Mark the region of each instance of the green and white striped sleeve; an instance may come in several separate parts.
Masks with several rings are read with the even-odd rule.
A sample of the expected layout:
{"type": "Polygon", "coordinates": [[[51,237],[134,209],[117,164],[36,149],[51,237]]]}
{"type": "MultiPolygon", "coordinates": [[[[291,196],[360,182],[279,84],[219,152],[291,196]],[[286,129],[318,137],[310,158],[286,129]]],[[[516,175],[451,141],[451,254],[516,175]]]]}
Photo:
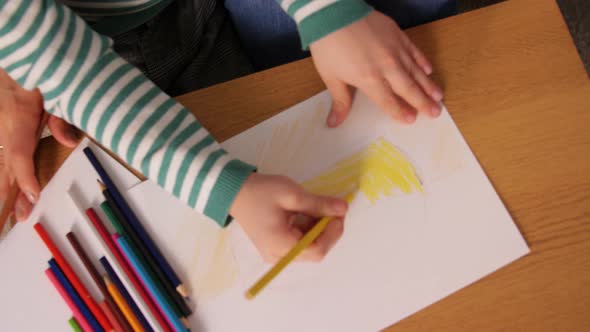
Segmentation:
{"type": "Polygon", "coordinates": [[[310,44],[319,39],[335,31],[363,18],[371,12],[372,8],[362,0],[276,0],[281,6],[295,21],[298,27],[299,32],[303,49],[307,49],[310,44]]]}
{"type": "Polygon", "coordinates": [[[227,225],[229,208],[243,183],[254,167],[230,157],[183,106],[165,94],[139,71],[113,52],[110,39],[96,33],[79,17],[68,8],[51,0],[0,0],[0,66],[24,87],[28,89],[39,87],[44,97],[44,106],[51,113],[82,129],[125,160],[132,166],[192,207],[210,217],[222,226],[227,225]]]}

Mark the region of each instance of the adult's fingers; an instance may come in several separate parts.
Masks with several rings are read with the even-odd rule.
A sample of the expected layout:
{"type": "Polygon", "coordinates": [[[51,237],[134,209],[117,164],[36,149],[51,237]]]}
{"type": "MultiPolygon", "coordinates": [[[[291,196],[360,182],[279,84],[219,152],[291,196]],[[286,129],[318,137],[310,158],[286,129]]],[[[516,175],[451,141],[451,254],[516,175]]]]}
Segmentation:
{"type": "Polygon", "coordinates": [[[36,178],[33,157],[33,149],[14,151],[10,154],[10,166],[16,180],[21,190],[29,201],[34,204],[37,201],[40,190],[40,186],[36,178]]]}
{"type": "Polygon", "coordinates": [[[365,85],[358,87],[383,111],[388,114],[392,115],[393,118],[403,123],[412,123],[415,121],[416,117],[415,111],[402,102],[394,93],[389,83],[385,78],[379,79],[370,79],[365,85]]]}
{"type": "MultiPolygon", "coordinates": [[[[2,140],[5,145],[4,148],[6,168],[12,172],[19,186],[31,203],[35,203],[39,193],[40,187],[35,176],[33,161],[33,156],[36,145],[36,133],[38,124],[40,120],[38,116],[34,116],[34,112],[41,112],[40,102],[35,95],[29,95],[32,97],[25,100],[26,107],[17,106],[15,98],[20,98],[15,94],[9,95],[4,93],[0,101],[0,113],[2,114],[0,128],[2,140]]],[[[22,95],[28,97],[27,93],[31,93],[23,90],[22,95]]]]}
{"type": "Polygon", "coordinates": [[[66,122],[62,119],[54,116],[50,116],[48,122],[48,127],[52,134],[55,139],[61,144],[70,148],[77,146],[79,139],[77,135],[73,126],[66,122]]]}
{"type": "MultiPolygon", "coordinates": [[[[402,56],[398,56],[402,62],[398,67],[388,69],[384,74],[396,94],[403,99],[411,106],[419,112],[430,113],[434,111],[434,109],[438,109],[438,106],[432,98],[424,92],[418,81],[410,74],[416,70],[413,68],[407,68],[407,66],[412,66],[403,63],[402,56]]],[[[415,65],[412,60],[412,64],[415,65]]]]}
{"type": "Polygon", "coordinates": [[[326,85],[329,92],[332,98],[332,104],[330,112],[327,119],[327,125],[330,127],[337,127],[345,120],[349,113],[351,108],[352,100],[352,93],[350,87],[345,83],[341,81],[337,80],[326,80],[326,85]]]}
{"type": "Polygon", "coordinates": [[[344,229],[344,224],[342,218],[335,218],[329,222],[326,228],[310,246],[304,250],[300,256],[302,260],[316,261],[321,261],[333,247],[341,237],[343,233],[344,229]]]}
{"type": "Polygon", "coordinates": [[[18,197],[15,206],[15,216],[18,222],[19,221],[24,221],[29,216],[31,212],[33,207],[31,203],[29,201],[27,197],[21,192],[18,197]]]}
{"type": "Polygon", "coordinates": [[[5,166],[1,165],[0,166],[0,205],[3,205],[7,198],[10,186],[10,174],[8,170],[5,166]]]}

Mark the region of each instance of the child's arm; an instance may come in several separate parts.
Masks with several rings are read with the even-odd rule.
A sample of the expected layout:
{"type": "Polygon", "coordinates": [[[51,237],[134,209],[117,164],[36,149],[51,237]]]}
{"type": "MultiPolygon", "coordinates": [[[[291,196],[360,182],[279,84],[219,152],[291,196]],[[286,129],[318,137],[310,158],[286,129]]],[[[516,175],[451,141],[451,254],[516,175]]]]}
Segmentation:
{"type": "Polygon", "coordinates": [[[12,0],[0,2],[0,67],[26,89],[39,88],[43,96],[43,103],[46,110],[80,128],[120,156],[129,164],[197,210],[209,216],[222,226],[226,225],[230,206],[244,182],[254,168],[228,155],[209,134],[185,108],[160,90],[139,71],[119,57],[111,48],[111,41],[95,32],[68,8],[49,0],[12,0]]]}
{"type": "MultiPolygon", "coordinates": [[[[15,128],[36,120],[31,115],[40,113],[41,97],[38,92],[22,89],[19,84],[28,89],[39,88],[43,96],[44,107],[52,113],[81,128],[124,159],[131,165],[191,206],[212,218],[222,226],[226,226],[230,209],[264,258],[271,261],[285,254],[302,235],[302,231],[290,222],[299,214],[317,217],[332,216],[337,218],[299,258],[309,260],[321,260],[342,234],[342,219],[347,209],[346,202],[340,199],[318,196],[307,192],[299,185],[284,177],[252,173],[253,167],[230,157],[186,109],[163,93],[132,66],[126,63],[111,50],[110,40],[94,32],[69,9],[50,0],[11,0],[0,3],[0,68],[5,68],[11,77],[0,77],[0,103],[0,136],[22,138],[22,143],[5,140],[6,150],[29,149],[29,154],[23,159],[32,159],[31,144],[23,144],[28,138],[15,128]]],[[[25,163],[32,173],[32,160],[25,163]]]]}
{"type": "Polygon", "coordinates": [[[333,32],[351,24],[367,16],[373,9],[363,0],[276,0],[287,14],[293,18],[297,25],[303,49],[307,49],[310,44],[333,32]]]}
{"type": "Polygon", "coordinates": [[[310,49],[315,64],[333,99],[332,110],[327,120],[328,126],[335,127],[342,123],[348,115],[352,101],[351,88],[357,88],[364,92],[381,110],[403,123],[414,123],[418,111],[430,117],[437,117],[442,109],[438,104],[443,98],[442,90],[428,77],[432,71],[432,66],[424,55],[392,19],[374,10],[362,0],[277,0],[281,6],[297,23],[303,49],[310,49]]]}

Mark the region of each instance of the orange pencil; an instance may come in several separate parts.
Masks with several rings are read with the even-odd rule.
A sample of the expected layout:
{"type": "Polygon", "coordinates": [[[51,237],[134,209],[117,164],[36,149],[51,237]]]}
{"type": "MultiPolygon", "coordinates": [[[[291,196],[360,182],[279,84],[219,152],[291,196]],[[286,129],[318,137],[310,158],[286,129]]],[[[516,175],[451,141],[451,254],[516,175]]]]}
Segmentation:
{"type": "Polygon", "coordinates": [[[132,329],[121,312],[120,312],[106,288],[100,274],[94,265],[86,252],[78,240],[74,232],[71,231],[65,235],[90,275],[103,296],[106,305],[110,310],[107,312],[101,302],[99,305],[104,312],[107,318],[116,331],[119,331],[116,326],[120,327],[122,332],[132,332],[132,329]],[[109,316],[110,312],[116,320],[118,324],[113,324],[113,320],[109,316]]]}
{"type": "Polygon", "coordinates": [[[106,275],[103,276],[107,289],[113,298],[115,302],[132,327],[134,331],[138,331],[143,332],[144,330],[141,324],[116,287],[110,280],[106,275]]]}

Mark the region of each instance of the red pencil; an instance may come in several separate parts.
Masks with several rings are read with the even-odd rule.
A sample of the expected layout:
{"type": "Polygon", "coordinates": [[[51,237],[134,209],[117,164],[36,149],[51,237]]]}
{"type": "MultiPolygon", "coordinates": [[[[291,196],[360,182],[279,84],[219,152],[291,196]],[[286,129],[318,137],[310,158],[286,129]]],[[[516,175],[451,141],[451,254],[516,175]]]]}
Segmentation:
{"type": "Polygon", "coordinates": [[[85,212],[102,239],[109,249],[132,283],[134,287],[138,292],[143,300],[149,308],[153,315],[157,320],[160,326],[166,331],[171,331],[165,319],[155,305],[150,296],[142,286],[131,267],[127,263],[126,259],[122,256],[116,245],[113,241],[108,231],[102,222],[100,218],[92,208],[88,208],[85,212]]]}
{"type": "Polygon", "coordinates": [[[74,302],[66,290],[62,286],[55,276],[50,267],[44,271],[46,275],[54,286],[72,312],[72,313],[78,324],[82,327],[84,331],[92,331],[92,329],[84,316],[74,302]]]}
{"type": "Polygon", "coordinates": [[[62,270],[91,312],[92,314],[97,320],[105,331],[112,331],[113,329],[107,318],[73,270],[54,242],[46,231],[42,224],[38,222],[34,226],[34,228],[51,253],[62,270]]]}

